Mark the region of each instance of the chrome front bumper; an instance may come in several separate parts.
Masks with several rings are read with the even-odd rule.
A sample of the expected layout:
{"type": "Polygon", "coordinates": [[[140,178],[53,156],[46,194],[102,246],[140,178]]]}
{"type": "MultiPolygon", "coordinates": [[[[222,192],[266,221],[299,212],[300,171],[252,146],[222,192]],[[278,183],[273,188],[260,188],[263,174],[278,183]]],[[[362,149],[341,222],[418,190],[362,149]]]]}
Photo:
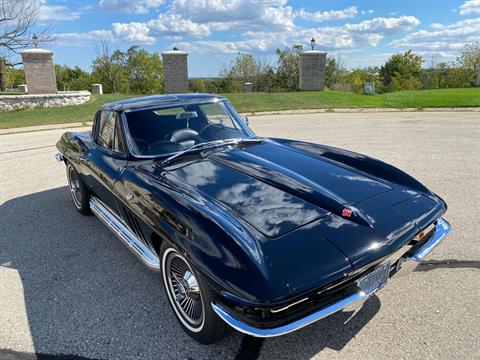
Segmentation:
{"type": "MultiPolygon", "coordinates": [[[[295,331],[322,319],[330,315],[346,308],[356,307],[364,302],[368,297],[364,292],[359,291],[353,294],[327,306],[318,310],[307,316],[285,325],[273,328],[264,329],[255,327],[238,320],[235,315],[219,304],[212,303],[211,305],[216,314],[232,327],[237,330],[248,335],[261,338],[280,336],[295,331]]],[[[413,271],[418,265],[435,247],[439,245],[442,241],[451,231],[451,225],[445,220],[441,217],[437,221],[433,235],[427,242],[407,258],[403,259],[400,270],[395,273],[407,273],[413,271]]]]}

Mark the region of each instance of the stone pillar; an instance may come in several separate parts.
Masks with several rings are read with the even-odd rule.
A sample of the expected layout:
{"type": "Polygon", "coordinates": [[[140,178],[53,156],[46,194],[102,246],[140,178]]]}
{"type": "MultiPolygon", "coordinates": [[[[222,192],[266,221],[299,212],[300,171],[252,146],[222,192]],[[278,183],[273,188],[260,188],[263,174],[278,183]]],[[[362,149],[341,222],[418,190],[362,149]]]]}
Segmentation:
{"type": "Polygon", "coordinates": [[[23,93],[28,93],[28,89],[27,85],[23,84],[19,85],[17,87],[18,92],[23,93]]]}
{"type": "Polygon", "coordinates": [[[306,51],[300,54],[299,69],[299,86],[300,90],[324,90],[325,80],[325,74],[326,54],[327,53],[313,50],[309,50],[311,51],[306,51]]]}
{"type": "Polygon", "coordinates": [[[175,93],[186,93],[189,91],[188,86],[188,66],[187,59],[188,53],[174,49],[173,51],[162,52],[164,77],[164,93],[170,94],[175,93]]]}
{"type": "Polygon", "coordinates": [[[22,51],[21,53],[23,61],[27,85],[29,94],[52,94],[57,92],[56,80],[53,59],[53,52],[48,50],[34,48],[22,51]]]}
{"type": "Polygon", "coordinates": [[[92,84],[92,94],[103,94],[103,88],[102,84],[92,84]]]}

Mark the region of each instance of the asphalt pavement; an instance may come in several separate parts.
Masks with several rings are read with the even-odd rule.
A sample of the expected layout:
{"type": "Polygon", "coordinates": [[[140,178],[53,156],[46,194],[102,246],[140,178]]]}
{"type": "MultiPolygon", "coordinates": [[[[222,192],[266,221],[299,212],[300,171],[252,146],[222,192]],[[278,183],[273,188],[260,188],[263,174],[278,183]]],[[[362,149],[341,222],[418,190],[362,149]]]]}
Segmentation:
{"type": "Polygon", "coordinates": [[[263,341],[247,337],[233,331],[218,344],[207,346],[197,344],[182,331],[167,303],[159,275],[148,270],[93,216],[85,217],[76,212],[69,197],[64,166],[54,161],[55,143],[66,129],[0,134],[0,359],[34,359],[38,358],[115,359],[368,359],[480,359],[480,243],[477,232],[480,215],[480,116],[478,112],[400,112],[396,113],[333,113],[250,116],[251,127],[260,135],[304,140],[350,149],[382,159],[408,172],[445,199],[449,206],[446,218],[453,227],[452,233],[418,270],[407,277],[391,280],[388,286],[375,295],[356,313],[339,313],[292,334],[263,341]]]}

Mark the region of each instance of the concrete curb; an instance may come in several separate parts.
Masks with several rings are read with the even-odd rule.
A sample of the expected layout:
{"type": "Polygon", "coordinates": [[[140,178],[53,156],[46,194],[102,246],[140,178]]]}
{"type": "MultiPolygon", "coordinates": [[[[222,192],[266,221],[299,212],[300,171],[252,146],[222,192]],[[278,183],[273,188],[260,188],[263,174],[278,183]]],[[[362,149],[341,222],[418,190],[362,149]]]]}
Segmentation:
{"type": "Polygon", "coordinates": [[[6,135],[20,133],[43,131],[53,130],[60,129],[72,129],[86,127],[91,127],[93,122],[88,122],[84,123],[80,122],[76,122],[74,123],[53,124],[45,125],[31,126],[15,128],[0,129],[0,135],[6,135]]]}
{"type": "Polygon", "coordinates": [[[333,108],[311,109],[287,110],[252,112],[242,112],[241,114],[245,116],[281,115],[296,114],[328,113],[371,113],[394,112],[480,112],[480,107],[427,107],[425,108],[333,108]]]}

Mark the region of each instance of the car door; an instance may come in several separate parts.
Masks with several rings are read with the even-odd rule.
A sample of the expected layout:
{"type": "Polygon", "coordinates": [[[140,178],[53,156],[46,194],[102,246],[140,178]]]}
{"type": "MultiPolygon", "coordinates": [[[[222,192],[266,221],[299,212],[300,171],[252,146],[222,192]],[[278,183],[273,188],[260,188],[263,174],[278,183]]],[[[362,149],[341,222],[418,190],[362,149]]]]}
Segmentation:
{"type": "Polygon", "coordinates": [[[113,190],[114,184],[122,170],[124,169],[127,163],[126,149],[123,135],[120,124],[120,118],[117,112],[113,111],[102,111],[97,115],[94,130],[94,140],[89,155],[88,163],[92,174],[90,188],[92,192],[112,210],[116,211],[116,199],[113,190]]]}

